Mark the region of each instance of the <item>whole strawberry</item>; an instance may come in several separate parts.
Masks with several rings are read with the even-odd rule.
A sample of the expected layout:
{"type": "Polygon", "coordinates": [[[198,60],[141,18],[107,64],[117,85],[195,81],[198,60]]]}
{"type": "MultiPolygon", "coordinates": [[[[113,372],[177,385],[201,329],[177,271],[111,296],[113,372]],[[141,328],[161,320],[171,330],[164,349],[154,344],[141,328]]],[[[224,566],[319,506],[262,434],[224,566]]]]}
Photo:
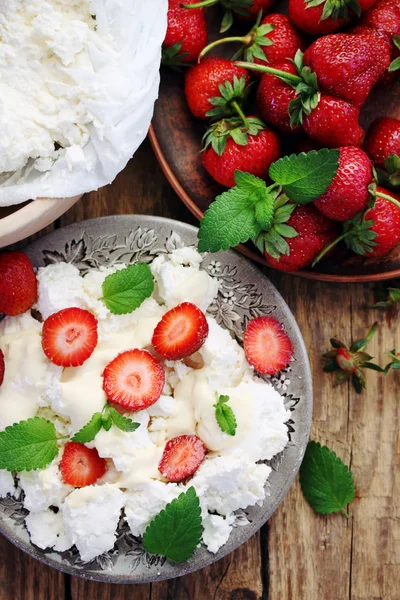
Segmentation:
{"type": "MultiPolygon", "coordinates": [[[[163,64],[175,67],[187,63],[192,63],[196,61],[201,51],[207,43],[208,35],[204,9],[200,8],[191,10],[181,7],[181,0],[168,0],[168,23],[166,36],[163,45],[163,64]]],[[[188,0],[188,4],[194,4],[195,0],[188,0]]]]}
{"type": "Polygon", "coordinates": [[[293,24],[302,30],[312,35],[321,36],[336,32],[350,21],[355,15],[360,16],[361,12],[366,11],[374,5],[377,0],[289,0],[289,17],[293,24]]]}
{"type": "Polygon", "coordinates": [[[340,148],[339,167],[335,176],[332,182],[324,194],[315,201],[315,206],[328,218],[338,221],[344,221],[352,218],[359,213],[365,208],[369,195],[368,187],[373,181],[372,165],[370,160],[366,154],[360,148],[349,146],[340,148]]]}
{"type": "Polygon", "coordinates": [[[311,139],[322,147],[335,148],[348,144],[354,146],[361,147],[364,139],[365,133],[359,124],[359,109],[345,101],[325,94],[321,94],[318,104],[309,114],[304,116],[303,125],[305,131],[311,139]]]}
{"type": "Polygon", "coordinates": [[[368,229],[377,235],[373,239],[374,246],[366,251],[366,256],[371,257],[380,257],[385,255],[393,249],[400,241],[400,195],[396,194],[381,187],[377,187],[377,194],[382,194],[387,197],[385,198],[378,196],[374,207],[367,211],[365,215],[365,222],[369,221],[374,223],[368,229]]]}
{"type": "MultiPolygon", "coordinates": [[[[227,31],[232,26],[235,16],[241,20],[256,20],[258,15],[267,13],[272,7],[275,1],[276,0],[201,0],[193,4],[197,7],[205,7],[220,4],[224,11],[224,16],[221,25],[220,32],[222,33],[227,31]]],[[[182,6],[193,10],[195,9],[189,5],[194,2],[185,2],[182,6]]]]}
{"type": "Polygon", "coordinates": [[[377,119],[371,124],[364,142],[364,149],[376,166],[384,172],[380,174],[379,179],[387,180],[389,184],[395,186],[400,184],[400,120],[387,117],[382,117],[377,119]]]}
{"type": "Polygon", "coordinates": [[[0,255],[0,313],[11,316],[15,316],[23,313],[29,310],[37,300],[37,280],[31,263],[28,257],[22,252],[5,252],[0,255]]]}
{"type": "Polygon", "coordinates": [[[340,33],[326,36],[318,39],[307,49],[304,55],[304,64],[310,67],[316,75],[320,89],[331,95],[345,100],[359,107],[364,103],[374,85],[390,65],[390,54],[386,44],[382,39],[363,34],[350,34],[340,33]]]}
{"type": "Polygon", "coordinates": [[[337,224],[320,213],[315,207],[310,204],[297,206],[288,204],[291,213],[285,225],[292,229],[293,237],[289,237],[284,240],[287,246],[286,253],[280,253],[274,242],[275,235],[271,238],[270,234],[260,234],[257,246],[260,248],[260,242],[264,241],[264,254],[266,261],[270,266],[280,270],[289,272],[298,270],[311,264],[317,255],[329,244],[336,238],[338,231],[337,224]]]}
{"type": "Polygon", "coordinates": [[[187,71],[185,79],[185,94],[190,109],[194,116],[203,119],[213,118],[218,119],[238,113],[233,103],[243,104],[246,96],[246,87],[250,81],[250,76],[246,70],[237,66],[231,61],[223,58],[209,57],[187,71]]]}
{"type": "Polygon", "coordinates": [[[394,61],[400,57],[399,39],[400,31],[400,3],[396,0],[382,0],[362,16],[362,25],[370,28],[382,37],[388,45],[392,63],[390,68],[392,72],[386,71],[381,77],[378,83],[381,87],[393,83],[397,76],[397,72],[393,68],[399,68],[399,65],[395,65],[394,61]]]}
{"type": "Polygon", "coordinates": [[[234,175],[236,170],[244,171],[266,180],[271,163],[280,158],[280,143],[277,134],[265,126],[263,122],[253,117],[247,117],[246,122],[247,127],[243,125],[242,121],[235,118],[227,121],[222,121],[212,126],[205,139],[206,147],[202,154],[202,162],[208,173],[219,183],[230,188],[235,185],[234,175]]]}

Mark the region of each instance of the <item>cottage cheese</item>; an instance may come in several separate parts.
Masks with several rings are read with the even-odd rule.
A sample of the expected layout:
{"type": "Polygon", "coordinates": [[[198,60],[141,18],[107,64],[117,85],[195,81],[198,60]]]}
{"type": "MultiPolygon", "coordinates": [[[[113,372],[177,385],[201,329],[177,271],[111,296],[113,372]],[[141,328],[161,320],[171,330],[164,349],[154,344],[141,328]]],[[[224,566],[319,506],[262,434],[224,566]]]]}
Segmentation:
{"type": "MultiPolygon", "coordinates": [[[[193,485],[200,499],[204,529],[203,540],[210,552],[215,552],[226,543],[235,524],[235,510],[263,503],[271,469],[258,461],[268,459],[283,450],[288,440],[286,423],[289,417],[280,395],[268,384],[256,377],[246,361],[243,348],[209,315],[209,336],[200,351],[191,357],[193,362],[165,361],[166,383],[162,397],[152,406],[133,415],[140,428],[129,434],[112,426],[108,432],[102,429],[89,445],[107,460],[107,473],[96,485],[75,490],[63,482],[58,466],[62,453],[44,470],[19,474],[19,483],[25,494],[24,505],[30,512],[26,522],[33,543],[40,547],[62,551],[75,543],[84,561],[89,561],[114,547],[117,526],[121,517],[125,519],[134,536],[142,536],[153,517],[184,490],[193,485]],[[166,441],[181,434],[197,434],[210,451],[192,479],[181,484],[167,483],[158,468],[166,441]],[[218,394],[227,394],[238,423],[236,436],[229,436],[221,431],[216,421],[214,405],[218,394]]],[[[168,309],[183,301],[194,301],[206,311],[218,292],[218,281],[201,268],[202,257],[192,248],[181,248],[155,258],[151,266],[156,282],[155,293],[130,315],[112,315],[101,300],[103,279],[122,265],[90,271],[83,278],[73,265],[62,263],[48,266],[38,271],[39,293],[37,308],[44,317],[72,305],[92,311],[98,319],[99,342],[91,357],[79,368],[56,369],[44,356],[40,344],[41,324],[28,314],[0,322],[0,346],[5,354],[6,378],[0,389],[0,419],[4,426],[36,414],[50,418],[63,435],[72,435],[88,422],[94,413],[102,410],[107,400],[102,387],[102,374],[105,367],[119,352],[135,347],[144,348],[150,345],[154,328],[168,309]]],[[[10,474],[0,470],[0,496],[14,492],[14,481],[10,474]]]]}

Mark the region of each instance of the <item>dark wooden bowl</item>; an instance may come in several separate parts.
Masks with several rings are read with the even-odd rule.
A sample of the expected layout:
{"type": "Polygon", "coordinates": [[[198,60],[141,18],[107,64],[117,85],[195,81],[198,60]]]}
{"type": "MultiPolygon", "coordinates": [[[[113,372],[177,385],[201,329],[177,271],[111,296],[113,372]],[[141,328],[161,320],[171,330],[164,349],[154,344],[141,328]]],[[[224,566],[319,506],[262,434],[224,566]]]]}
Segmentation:
{"type": "MultiPolygon", "coordinates": [[[[216,183],[203,168],[200,157],[201,139],[205,130],[205,123],[193,117],[188,108],[183,91],[184,75],[162,68],[160,93],[149,135],[154,151],[163,170],[170,183],[180,198],[197,218],[201,219],[209,205],[225,188],[216,183]]],[[[388,255],[379,259],[367,259],[350,253],[344,248],[338,249],[313,269],[305,269],[293,274],[306,278],[325,281],[344,282],[361,282],[385,280],[400,277],[400,245],[388,255]]],[[[363,108],[360,121],[365,128],[377,117],[387,115],[400,118],[400,82],[398,81],[389,88],[374,90],[363,108]]],[[[238,251],[262,265],[266,265],[263,257],[252,244],[238,246],[238,251]]],[[[211,37],[215,37],[219,16],[216,12],[211,12],[211,37]]],[[[282,143],[287,144],[288,140],[291,136],[286,136],[282,143]]]]}

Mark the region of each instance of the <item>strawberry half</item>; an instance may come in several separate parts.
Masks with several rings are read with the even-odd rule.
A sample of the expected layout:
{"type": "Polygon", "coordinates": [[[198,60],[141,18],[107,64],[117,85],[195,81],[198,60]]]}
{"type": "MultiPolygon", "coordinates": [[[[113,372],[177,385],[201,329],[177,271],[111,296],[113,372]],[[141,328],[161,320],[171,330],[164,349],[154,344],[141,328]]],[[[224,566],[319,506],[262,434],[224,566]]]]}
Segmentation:
{"type": "Polygon", "coordinates": [[[65,483],[77,488],[93,485],[106,473],[107,467],[105,459],[100,457],[96,449],[88,449],[85,445],[75,442],[70,442],[66,444],[60,465],[60,470],[65,483]]]}
{"type": "Polygon", "coordinates": [[[159,466],[160,473],[170,482],[179,482],[194,474],[197,470],[204,459],[206,454],[206,448],[202,441],[195,435],[182,435],[168,441],[165,447],[159,466]]]}
{"type": "Polygon", "coordinates": [[[47,318],[43,325],[42,336],[42,345],[44,353],[50,361],[59,366],[66,367],[76,367],[82,365],[91,355],[98,343],[97,320],[93,314],[86,310],[75,307],[60,310],[47,318]]]}
{"type": "Polygon", "coordinates": [[[103,375],[103,388],[109,400],[123,407],[129,411],[140,411],[154,404],[161,397],[165,381],[164,369],[158,360],[149,352],[145,350],[133,349],[119,354],[105,369],[103,375]]]}
{"type": "Polygon", "coordinates": [[[209,328],[205,315],[198,307],[193,304],[188,302],[184,302],[166,313],[158,324],[153,334],[152,343],[157,353],[169,360],[177,360],[185,358],[198,351],[204,343],[208,335],[209,328]]]}
{"type": "Polygon", "coordinates": [[[5,364],[4,355],[1,349],[0,352],[0,386],[1,386],[4,380],[5,370],[5,364]]]}
{"type": "Polygon", "coordinates": [[[23,313],[30,309],[37,299],[37,280],[31,263],[28,257],[22,252],[7,252],[0,255],[0,312],[9,316],[15,316],[23,313]]]}
{"type": "Polygon", "coordinates": [[[244,349],[247,361],[258,372],[265,375],[272,375],[277,373],[288,365],[293,353],[293,346],[290,339],[284,330],[280,322],[274,318],[269,316],[262,316],[251,320],[248,324],[244,336],[244,349]]]}

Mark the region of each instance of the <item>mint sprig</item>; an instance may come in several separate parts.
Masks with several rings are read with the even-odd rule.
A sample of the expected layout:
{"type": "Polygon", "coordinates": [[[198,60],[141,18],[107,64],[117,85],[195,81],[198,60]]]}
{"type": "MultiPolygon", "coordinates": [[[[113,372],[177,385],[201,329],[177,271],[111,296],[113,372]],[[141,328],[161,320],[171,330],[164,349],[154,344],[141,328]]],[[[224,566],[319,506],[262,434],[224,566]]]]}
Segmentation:
{"type": "Polygon", "coordinates": [[[134,432],[140,425],[139,423],[135,423],[130,419],[119,414],[117,410],[116,410],[108,404],[106,404],[102,412],[95,413],[90,420],[82,429],[78,431],[72,439],[73,441],[84,444],[93,441],[98,433],[103,428],[107,431],[109,431],[112,425],[125,432],[134,432]]]}
{"type": "Polygon", "coordinates": [[[222,432],[226,433],[231,436],[235,436],[236,433],[237,423],[235,415],[231,407],[227,405],[228,400],[229,402],[230,397],[226,395],[217,395],[217,403],[213,405],[216,410],[215,413],[217,422],[222,432]]]}
{"type": "Polygon", "coordinates": [[[314,510],[321,514],[329,514],[334,512],[341,511],[348,518],[348,514],[345,508],[355,497],[355,488],[352,473],[337,455],[326,447],[316,442],[312,441],[308,444],[306,451],[300,470],[300,481],[303,493],[306,499],[314,510]]]}
{"type": "Polygon", "coordinates": [[[31,419],[17,423],[7,427],[4,431],[0,432],[0,469],[17,472],[34,470],[43,468],[50,464],[58,454],[58,447],[56,430],[54,424],[44,418],[36,417],[31,419]]]}
{"type": "Polygon", "coordinates": [[[174,562],[183,562],[190,558],[200,542],[202,534],[202,523],[200,503],[194,487],[190,487],[187,492],[181,494],[171,502],[151,521],[146,530],[143,539],[143,545],[146,551],[152,554],[161,555],[174,562]]]}
{"type": "Polygon", "coordinates": [[[150,297],[154,289],[154,283],[152,274],[149,265],[142,263],[139,263],[129,266],[106,277],[102,286],[103,297],[101,299],[112,313],[120,315],[132,312],[140,306],[146,298],[150,297]]]}

